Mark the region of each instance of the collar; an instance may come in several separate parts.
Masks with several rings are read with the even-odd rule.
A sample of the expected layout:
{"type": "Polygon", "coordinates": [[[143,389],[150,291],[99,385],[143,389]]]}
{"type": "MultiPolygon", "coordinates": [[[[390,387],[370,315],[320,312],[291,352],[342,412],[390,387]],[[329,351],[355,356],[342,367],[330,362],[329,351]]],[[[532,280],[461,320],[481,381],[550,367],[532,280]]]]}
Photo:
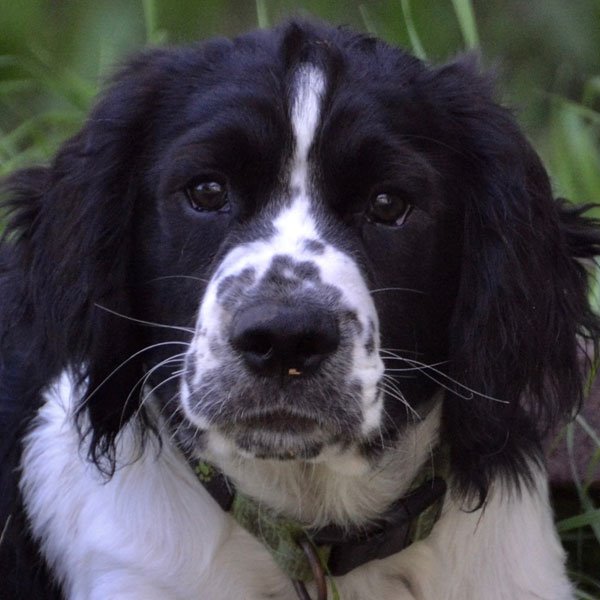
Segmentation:
{"type": "Polygon", "coordinates": [[[219,506],[262,543],[282,570],[296,583],[320,579],[318,575],[341,576],[366,563],[396,554],[411,544],[428,536],[439,516],[447,485],[442,477],[447,471],[448,457],[445,449],[441,447],[434,452],[433,459],[427,462],[410,485],[408,492],[391,504],[378,520],[365,527],[349,529],[331,525],[315,530],[306,528],[299,522],[277,513],[238,491],[232,482],[219,470],[205,461],[186,456],[196,476],[219,506]]]}

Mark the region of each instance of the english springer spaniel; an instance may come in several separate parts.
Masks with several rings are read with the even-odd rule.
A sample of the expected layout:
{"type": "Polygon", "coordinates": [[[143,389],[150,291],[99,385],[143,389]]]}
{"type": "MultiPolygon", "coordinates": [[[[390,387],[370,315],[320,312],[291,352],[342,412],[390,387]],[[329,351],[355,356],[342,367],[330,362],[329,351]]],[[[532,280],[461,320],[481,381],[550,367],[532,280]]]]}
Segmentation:
{"type": "Polygon", "coordinates": [[[82,130],[65,144],[49,167],[21,170],[7,181],[9,218],[1,253],[2,356],[0,389],[2,466],[0,596],[12,599],[151,600],[339,598],[343,600],[566,600],[574,597],[553,523],[540,441],[546,432],[579,404],[587,377],[578,346],[594,349],[600,327],[589,306],[586,261],[600,251],[597,223],[553,196],[546,172],[509,112],[493,100],[490,80],[470,57],[434,67],[371,37],[318,24],[293,22],[274,29],[187,47],[146,51],[125,65],[96,105],[82,130]]]}

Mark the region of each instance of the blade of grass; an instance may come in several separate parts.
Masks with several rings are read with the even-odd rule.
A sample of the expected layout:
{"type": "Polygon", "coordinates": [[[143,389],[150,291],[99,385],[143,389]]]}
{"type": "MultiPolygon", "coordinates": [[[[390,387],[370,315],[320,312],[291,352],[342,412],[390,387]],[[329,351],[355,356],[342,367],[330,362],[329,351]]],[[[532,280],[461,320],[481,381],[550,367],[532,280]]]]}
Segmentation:
{"type": "Polygon", "coordinates": [[[360,4],[358,8],[365,27],[369,33],[373,35],[377,35],[377,29],[368,9],[365,4],[360,4]]]}
{"type": "Polygon", "coordinates": [[[49,112],[33,117],[22,123],[10,132],[5,134],[0,140],[0,149],[4,146],[17,146],[23,143],[26,138],[33,135],[41,130],[45,127],[52,126],[61,127],[77,125],[82,121],[82,116],[78,113],[55,111],[49,112]]]}
{"type": "Polygon", "coordinates": [[[587,123],[573,110],[563,112],[562,124],[571,155],[575,158],[577,166],[576,172],[585,196],[584,200],[592,199],[600,189],[600,164],[596,139],[587,123]]]}
{"type": "Polygon", "coordinates": [[[590,459],[586,471],[586,481],[589,483],[597,479],[598,475],[600,471],[600,447],[594,453],[590,459]]]}
{"type": "MultiPolygon", "coordinates": [[[[600,581],[594,578],[583,573],[573,572],[569,571],[569,576],[574,579],[575,579],[580,583],[586,584],[590,587],[596,589],[594,590],[600,591],[600,581]]],[[[592,600],[598,600],[599,596],[594,596],[592,600]]],[[[581,593],[585,593],[580,590],[581,593]]]]}
{"type": "Polygon", "coordinates": [[[581,103],[576,102],[563,97],[557,94],[549,93],[543,93],[557,103],[558,107],[563,106],[571,110],[582,118],[589,120],[592,125],[596,126],[600,126],[600,112],[596,111],[581,103]]]}
{"type": "Polygon", "coordinates": [[[427,56],[419,36],[413,20],[410,0],[401,0],[401,6],[405,24],[409,37],[413,53],[420,59],[425,60],[427,56]]]}
{"type": "Polygon", "coordinates": [[[266,0],[256,0],[256,10],[258,26],[261,28],[265,29],[269,27],[269,19],[266,4],[266,0]]]}
{"type": "Polygon", "coordinates": [[[92,99],[97,92],[96,86],[65,69],[59,70],[52,66],[52,60],[46,56],[46,53],[30,46],[30,55],[13,56],[5,55],[0,57],[1,66],[16,67],[22,74],[18,78],[30,80],[36,84],[82,110],[87,110],[92,99]]]}
{"type": "Polygon", "coordinates": [[[158,23],[156,5],[156,0],[142,0],[142,4],[144,17],[146,44],[158,45],[164,43],[167,39],[167,32],[158,28],[157,21],[158,23]]]}
{"type": "MultiPolygon", "coordinates": [[[[579,499],[581,506],[586,513],[596,511],[597,509],[589,496],[583,486],[578,473],[574,455],[574,426],[571,422],[567,427],[566,439],[569,462],[574,483],[579,499]]],[[[598,520],[589,524],[598,542],[600,543],[600,518],[598,520]]]]}
{"type": "Polygon", "coordinates": [[[17,92],[27,91],[31,90],[35,88],[35,82],[30,79],[14,79],[10,80],[0,81],[0,96],[11,94],[17,92]]]}
{"type": "Polygon", "coordinates": [[[156,13],[154,0],[142,0],[144,18],[146,41],[149,42],[152,40],[154,33],[156,29],[156,13]]]}
{"type": "Polygon", "coordinates": [[[583,416],[577,415],[575,419],[577,423],[584,431],[590,438],[599,449],[600,447],[600,436],[592,427],[583,416]]]}
{"type": "Polygon", "coordinates": [[[575,529],[578,529],[594,523],[600,523],[600,509],[596,509],[591,511],[570,517],[562,520],[556,523],[557,530],[561,533],[575,529]]]}
{"type": "Polygon", "coordinates": [[[453,7],[459,24],[464,42],[468,49],[473,49],[479,47],[479,39],[472,2],[469,0],[452,0],[453,7]]]}
{"type": "Polygon", "coordinates": [[[600,98],[600,76],[596,76],[589,79],[584,86],[584,90],[582,98],[582,104],[586,106],[590,106],[594,103],[597,98],[600,98]]]}
{"type": "Polygon", "coordinates": [[[575,201],[590,201],[600,198],[600,148],[597,137],[598,130],[596,126],[600,118],[600,114],[579,104],[554,97],[548,126],[551,145],[551,150],[548,156],[550,168],[561,194],[575,201]]]}
{"type": "Polygon", "coordinates": [[[20,65],[32,78],[49,91],[61,98],[66,100],[75,107],[86,112],[92,100],[98,91],[95,85],[72,73],[65,69],[58,70],[47,60],[37,54],[35,49],[31,48],[32,57],[19,57],[20,65]]]}

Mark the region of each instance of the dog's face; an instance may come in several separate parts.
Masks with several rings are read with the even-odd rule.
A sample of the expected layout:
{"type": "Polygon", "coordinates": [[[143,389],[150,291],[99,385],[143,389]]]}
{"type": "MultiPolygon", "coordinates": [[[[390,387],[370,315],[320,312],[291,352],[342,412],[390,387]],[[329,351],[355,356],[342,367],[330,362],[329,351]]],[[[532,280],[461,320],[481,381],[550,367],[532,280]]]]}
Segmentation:
{"type": "MultiPolygon", "coordinates": [[[[407,421],[414,420],[422,402],[431,396],[432,386],[416,377],[417,367],[441,359],[453,288],[447,281],[456,280],[456,244],[440,231],[450,210],[441,201],[442,180],[427,155],[409,144],[397,109],[381,106],[381,73],[367,72],[368,54],[349,55],[333,74],[328,50],[307,42],[315,57],[271,66],[270,78],[252,86],[247,77],[266,68],[251,64],[235,79],[219,80],[201,92],[218,97],[223,106],[204,109],[198,93],[185,98],[193,118],[182,135],[174,138],[159,159],[158,206],[160,217],[150,228],[164,235],[154,246],[175,248],[176,257],[185,257],[168,274],[197,277],[206,281],[187,293],[188,307],[185,323],[193,323],[193,335],[185,357],[178,398],[185,417],[208,450],[279,459],[321,459],[346,452],[367,451],[396,434],[407,421]],[[448,238],[445,248],[435,247],[448,238]]],[[[148,319],[165,321],[162,308],[148,319]]],[[[167,295],[179,289],[170,279],[167,295]]]]}
{"type": "Polygon", "coordinates": [[[574,259],[595,254],[596,235],[584,218],[553,200],[546,173],[509,113],[492,100],[489,82],[469,59],[434,68],[381,42],[344,30],[309,24],[295,24],[184,49],[152,51],[131,62],[117,77],[79,135],[64,145],[51,168],[21,172],[12,180],[14,217],[7,231],[16,233],[14,278],[6,287],[14,301],[13,320],[29,331],[30,352],[43,375],[80,367],[91,391],[80,407],[91,425],[91,454],[95,460],[110,454],[121,425],[132,417],[144,426],[141,383],[148,382],[161,401],[164,419],[199,449],[274,459],[324,460],[350,452],[369,457],[384,452],[409,422],[425,414],[436,391],[445,390],[441,433],[451,446],[454,470],[464,487],[485,488],[494,472],[525,470],[524,452],[556,417],[571,408],[581,390],[576,335],[596,335],[597,323],[589,309],[585,271],[574,259]]]}

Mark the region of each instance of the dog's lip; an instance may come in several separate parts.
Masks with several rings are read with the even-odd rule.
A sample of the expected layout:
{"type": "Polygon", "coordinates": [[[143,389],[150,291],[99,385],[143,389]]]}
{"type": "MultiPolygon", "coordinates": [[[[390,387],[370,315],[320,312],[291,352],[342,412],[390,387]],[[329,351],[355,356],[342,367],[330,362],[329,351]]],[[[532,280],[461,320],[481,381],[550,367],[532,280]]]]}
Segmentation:
{"type": "Polygon", "coordinates": [[[241,417],[236,420],[234,427],[237,429],[270,431],[282,433],[309,433],[319,427],[319,423],[317,419],[304,415],[299,415],[288,411],[280,410],[276,410],[263,413],[247,415],[241,417]]]}

